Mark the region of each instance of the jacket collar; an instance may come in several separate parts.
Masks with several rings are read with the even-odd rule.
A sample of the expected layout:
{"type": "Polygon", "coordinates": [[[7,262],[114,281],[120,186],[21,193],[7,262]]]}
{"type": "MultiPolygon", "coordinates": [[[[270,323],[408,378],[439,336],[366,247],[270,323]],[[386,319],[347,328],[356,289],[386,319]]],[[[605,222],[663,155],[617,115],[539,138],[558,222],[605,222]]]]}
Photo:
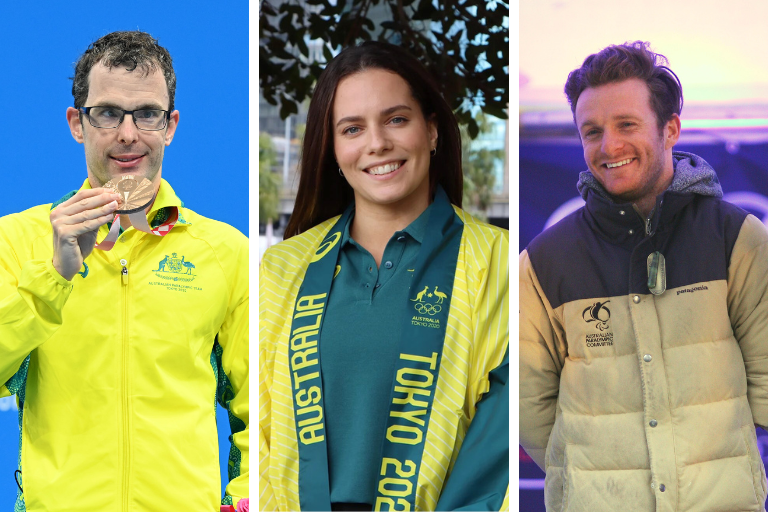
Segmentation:
{"type": "Polygon", "coordinates": [[[695,193],[667,191],[657,197],[656,205],[649,222],[641,216],[632,203],[618,204],[589,189],[585,207],[587,221],[593,231],[603,238],[612,243],[624,246],[632,247],[644,239],[647,234],[654,234],[665,229],[671,225],[676,214],[694,199],[695,193]]]}
{"type": "Polygon", "coordinates": [[[664,229],[673,222],[673,217],[697,195],[722,198],[723,193],[714,169],[703,159],[691,153],[681,152],[673,152],[673,162],[675,173],[670,187],[656,198],[656,205],[649,219],[644,219],[632,203],[616,203],[589,171],[581,172],[579,179],[578,188],[586,202],[585,208],[587,221],[595,232],[610,242],[622,245],[634,246],[648,234],[652,234],[664,229]]]}

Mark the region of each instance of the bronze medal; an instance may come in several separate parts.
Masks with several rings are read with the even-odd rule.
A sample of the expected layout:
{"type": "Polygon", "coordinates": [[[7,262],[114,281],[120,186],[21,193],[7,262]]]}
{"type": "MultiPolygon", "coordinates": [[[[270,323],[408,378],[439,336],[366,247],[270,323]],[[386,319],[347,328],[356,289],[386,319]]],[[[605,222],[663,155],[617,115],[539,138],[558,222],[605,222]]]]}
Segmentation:
{"type": "Polygon", "coordinates": [[[148,223],[144,210],[151,205],[154,199],[153,186],[152,182],[146,178],[137,179],[135,175],[127,175],[108,181],[103,187],[120,195],[120,202],[119,209],[115,211],[115,218],[106,238],[95,245],[95,248],[105,251],[111,250],[119,235],[120,227],[127,229],[131,227],[143,232],[163,237],[169,233],[179,218],[178,207],[173,207],[170,216],[159,226],[151,228],[148,223]]]}
{"type": "Polygon", "coordinates": [[[110,189],[121,195],[121,203],[118,210],[114,213],[123,214],[130,214],[142,211],[148,207],[152,202],[154,198],[152,182],[148,178],[143,178],[139,181],[134,175],[125,175],[120,178],[111,180],[104,185],[104,188],[110,189]]]}

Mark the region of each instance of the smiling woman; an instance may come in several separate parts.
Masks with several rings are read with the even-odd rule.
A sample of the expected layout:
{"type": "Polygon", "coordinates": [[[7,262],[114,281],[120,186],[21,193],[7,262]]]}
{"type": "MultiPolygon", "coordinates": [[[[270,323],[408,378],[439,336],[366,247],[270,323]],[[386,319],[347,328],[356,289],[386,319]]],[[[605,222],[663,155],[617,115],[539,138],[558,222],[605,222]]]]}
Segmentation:
{"type": "Polygon", "coordinates": [[[381,42],[342,50],[320,76],[308,113],[296,206],[285,233],[288,239],[265,252],[260,271],[260,482],[262,510],[496,510],[508,508],[508,232],[476,220],[459,208],[462,194],[461,143],[456,119],[427,70],[404,50],[381,42]]]}
{"type": "MultiPolygon", "coordinates": [[[[430,203],[429,177],[430,153],[437,146],[437,128],[434,119],[426,120],[418,104],[411,94],[407,82],[395,73],[379,69],[370,69],[345,77],[338,85],[333,110],[334,130],[334,150],[339,167],[354,193],[357,222],[352,223],[352,235],[358,241],[366,230],[359,223],[381,216],[397,219],[405,226],[418,217],[430,203]]],[[[372,252],[376,262],[380,263],[383,246],[372,252]]]]}

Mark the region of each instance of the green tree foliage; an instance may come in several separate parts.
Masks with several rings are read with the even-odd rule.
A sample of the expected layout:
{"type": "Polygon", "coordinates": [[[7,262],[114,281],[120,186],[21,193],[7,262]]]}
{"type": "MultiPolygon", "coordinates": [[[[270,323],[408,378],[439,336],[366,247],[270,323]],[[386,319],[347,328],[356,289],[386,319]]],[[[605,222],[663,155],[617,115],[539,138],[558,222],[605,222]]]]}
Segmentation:
{"type": "MultiPolygon", "coordinates": [[[[463,206],[473,214],[483,219],[487,218],[485,212],[489,208],[492,198],[492,191],[495,183],[494,162],[505,159],[504,150],[499,149],[493,150],[485,148],[479,148],[473,149],[471,146],[472,142],[466,133],[466,128],[462,127],[462,162],[464,177],[463,206]]],[[[490,122],[481,114],[475,118],[481,133],[491,132],[490,122]]]]}
{"type": "Polygon", "coordinates": [[[420,60],[436,78],[443,95],[454,110],[460,123],[466,125],[468,134],[474,139],[480,129],[471,115],[479,109],[488,114],[505,120],[509,97],[509,3],[499,0],[482,1],[455,0],[264,0],[260,3],[259,36],[260,84],[264,99],[272,105],[279,105],[282,119],[298,112],[298,104],[311,95],[312,86],[325,64],[342,48],[368,40],[388,41],[401,45],[420,60]],[[372,9],[382,12],[382,8],[376,6],[383,6],[386,20],[377,24],[369,17],[372,9]],[[313,53],[309,41],[322,41],[322,57],[313,53]]]}
{"type": "Polygon", "coordinates": [[[276,154],[270,137],[267,133],[261,132],[259,134],[259,222],[267,224],[273,222],[278,216],[280,189],[282,180],[280,174],[272,171],[276,163],[276,154]]]}

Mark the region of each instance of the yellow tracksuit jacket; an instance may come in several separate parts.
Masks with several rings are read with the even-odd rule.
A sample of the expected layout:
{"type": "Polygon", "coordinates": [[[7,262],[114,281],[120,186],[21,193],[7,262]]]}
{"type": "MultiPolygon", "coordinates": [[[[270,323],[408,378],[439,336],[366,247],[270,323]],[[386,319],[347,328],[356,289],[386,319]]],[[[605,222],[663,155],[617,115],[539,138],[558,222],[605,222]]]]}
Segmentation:
{"type": "MultiPolygon", "coordinates": [[[[485,505],[472,492],[474,486],[469,475],[482,479],[484,463],[475,451],[462,456],[465,464],[457,463],[461,446],[476,413],[476,405],[489,389],[489,376],[493,370],[503,366],[508,345],[508,270],[509,248],[508,232],[480,222],[458,208],[453,207],[464,225],[459,251],[450,311],[438,380],[416,487],[416,510],[434,510],[446,487],[454,486],[455,503],[466,497],[467,510],[482,510],[485,505]],[[463,475],[446,483],[452,472],[463,475]]],[[[260,268],[259,367],[259,478],[259,510],[300,510],[298,478],[299,461],[288,357],[288,347],[293,308],[307,267],[313,254],[336,221],[336,217],[269,249],[265,254],[260,268]]],[[[493,494],[486,496],[489,502],[500,501],[502,509],[508,509],[508,480],[493,494]]],[[[483,453],[487,462],[497,454],[483,453]]],[[[506,431],[501,441],[508,451],[506,431]]]]}
{"type": "MultiPolygon", "coordinates": [[[[49,204],[0,218],[0,397],[16,393],[20,411],[21,441],[20,458],[23,492],[16,502],[16,511],[147,511],[170,510],[219,511],[220,478],[215,410],[217,400],[228,409],[233,431],[226,504],[248,496],[248,364],[248,239],[234,228],[184,209],[169,184],[163,180],[149,218],[163,207],[178,206],[180,219],[168,235],[159,237],[128,228],[109,253],[96,249],[86,260],[87,270],[66,282],[52,266],[52,233],[49,204]]],[[[98,239],[106,237],[106,226],[101,227],[98,239]]]]}

